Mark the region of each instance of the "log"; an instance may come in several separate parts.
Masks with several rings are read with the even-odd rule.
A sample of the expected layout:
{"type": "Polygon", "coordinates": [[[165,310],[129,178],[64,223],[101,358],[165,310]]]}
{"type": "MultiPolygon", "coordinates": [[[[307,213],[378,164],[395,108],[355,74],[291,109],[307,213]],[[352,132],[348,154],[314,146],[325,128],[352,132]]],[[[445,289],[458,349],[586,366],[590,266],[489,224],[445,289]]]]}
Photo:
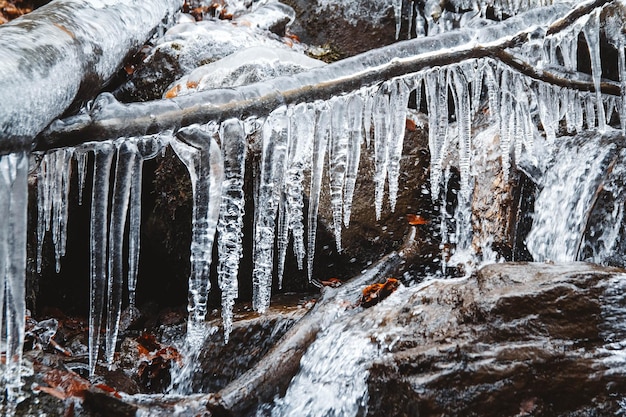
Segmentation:
{"type": "MultiPolygon", "coordinates": [[[[281,105],[323,100],[395,77],[438,66],[448,65],[475,58],[490,57],[496,59],[534,79],[581,90],[594,91],[594,83],[584,77],[563,76],[540,70],[504,50],[527,41],[537,27],[528,28],[528,22],[548,28],[557,17],[572,11],[564,4],[536,9],[479,30],[470,28],[429,37],[400,42],[302,73],[240,87],[210,90],[171,99],[129,104],[121,104],[109,94],[101,95],[90,112],[56,121],[36,139],[36,149],[43,150],[93,141],[113,139],[125,136],[141,136],[179,128],[196,123],[217,122],[233,117],[244,119],[250,116],[264,116],[281,105]]],[[[616,82],[602,81],[602,93],[621,95],[620,87],[616,82]]],[[[559,20],[559,31],[568,26],[559,20]]],[[[608,0],[593,2],[594,7],[608,0]]],[[[585,2],[585,13],[590,6],[585,2]]]]}
{"type": "Polygon", "coordinates": [[[0,139],[0,154],[31,149],[34,138],[53,120],[58,117],[76,100],[90,98],[101,89],[115,74],[127,56],[137,51],[160,25],[182,7],[183,0],[88,0],[80,2],[69,0],[56,0],[34,11],[0,27],[0,139]]]}

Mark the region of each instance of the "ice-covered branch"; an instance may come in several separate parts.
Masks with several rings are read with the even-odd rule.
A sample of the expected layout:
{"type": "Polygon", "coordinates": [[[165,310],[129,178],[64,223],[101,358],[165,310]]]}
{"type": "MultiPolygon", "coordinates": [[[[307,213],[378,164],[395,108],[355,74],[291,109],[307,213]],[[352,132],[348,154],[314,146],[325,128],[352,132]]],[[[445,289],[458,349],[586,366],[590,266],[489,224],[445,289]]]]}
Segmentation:
{"type": "Polygon", "coordinates": [[[180,8],[183,0],[130,0],[86,1],[58,0],[51,3],[0,27],[0,104],[0,153],[6,153],[31,147],[33,138],[43,130],[49,123],[60,115],[78,98],[87,99],[100,90],[116,72],[127,55],[135,52],[151,35],[161,22],[180,8]]]}
{"type": "Polygon", "coordinates": [[[575,22],[581,17],[587,15],[597,8],[605,5],[611,2],[611,0],[589,0],[579,4],[563,17],[555,21],[547,30],[546,35],[553,35],[564,30],[575,22]]]}
{"type": "MultiPolygon", "coordinates": [[[[536,9],[501,22],[478,29],[470,28],[426,38],[417,39],[401,42],[303,73],[236,88],[212,90],[166,100],[129,104],[118,103],[111,95],[102,95],[95,102],[90,112],[54,122],[36,140],[37,149],[47,149],[79,143],[89,140],[103,140],[125,136],[139,136],[169,129],[175,130],[194,123],[218,122],[233,117],[243,119],[251,115],[259,116],[267,114],[281,105],[322,100],[402,75],[433,67],[449,65],[473,58],[492,57],[496,59],[503,59],[505,63],[525,69],[518,61],[502,55],[503,50],[525,42],[537,27],[547,27],[559,16],[566,15],[570,9],[565,3],[536,9]],[[536,26],[529,28],[529,21],[536,26]]],[[[548,75],[526,70],[526,75],[543,80],[551,80],[548,75]]],[[[589,90],[589,84],[569,83],[568,87],[589,90]]]]}
{"type": "MultiPolygon", "coordinates": [[[[553,85],[581,91],[595,91],[595,85],[590,75],[582,73],[571,73],[573,72],[562,73],[555,71],[548,71],[532,65],[521,57],[506,50],[495,50],[493,57],[517,71],[535,80],[541,81],[553,85]]],[[[601,93],[617,96],[621,96],[621,87],[619,83],[607,79],[603,79],[600,84],[601,93]]]]}

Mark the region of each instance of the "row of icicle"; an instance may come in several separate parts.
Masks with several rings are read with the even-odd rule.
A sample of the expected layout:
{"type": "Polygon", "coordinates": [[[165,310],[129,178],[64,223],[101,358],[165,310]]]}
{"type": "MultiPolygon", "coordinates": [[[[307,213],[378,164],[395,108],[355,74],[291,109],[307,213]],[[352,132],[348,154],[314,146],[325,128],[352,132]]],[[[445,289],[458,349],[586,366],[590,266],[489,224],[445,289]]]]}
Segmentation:
{"type": "MultiPolygon", "coordinates": [[[[423,95],[428,110],[432,197],[439,200],[445,180],[444,170],[453,155],[458,161],[460,180],[459,225],[455,238],[458,247],[468,248],[471,240],[470,207],[472,188],[472,118],[481,106],[483,94],[488,98],[491,120],[499,126],[503,167],[508,174],[511,153],[516,161],[524,150],[532,152],[538,120],[549,139],[557,134],[559,122],[564,119],[569,132],[596,127],[605,128],[615,111],[623,123],[626,106],[621,98],[560,88],[532,80],[491,59],[480,59],[411,74],[325,101],[278,108],[263,120],[230,120],[185,128],[177,140],[170,133],[140,138],[121,138],[113,142],[93,143],[46,153],[38,169],[39,263],[41,267],[41,247],[46,230],[52,230],[57,262],[64,254],[71,157],[77,160],[79,183],[84,184],[87,152],[92,152],[94,178],[91,203],[91,248],[90,369],[93,375],[98,356],[103,315],[106,310],[105,359],[112,363],[122,303],[123,269],[127,269],[128,303],[133,305],[138,265],[142,162],[169,144],[186,166],[192,179],[194,201],[191,257],[192,271],[189,282],[189,342],[200,343],[210,282],[209,275],[213,242],[216,231],[219,257],[218,282],[222,291],[225,338],[232,328],[232,307],[237,296],[238,266],[242,253],[243,182],[248,136],[259,133],[262,139],[260,174],[255,185],[253,297],[254,309],[265,312],[271,296],[275,235],[278,243],[278,275],[280,280],[290,237],[301,269],[307,260],[308,274],[312,277],[318,210],[324,170],[327,166],[337,250],[341,249],[341,228],[348,227],[361,150],[373,147],[375,163],[375,211],[380,218],[387,183],[391,210],[395,208],[407,106],[412,93],[421,104],[423,95]],[[126,268],[121,257],[125,238],[130,249],[126,268]],[[304,193],[309,197],[306,234],[303,207],[304,193]],[[455,123],[450,123],[448,99],[452,97],[455,123]],[[114,185],[112,197],[108,192],[111,177],[114,185]],[[306,177],[310,177],[308,193],[304,191],[306,177]],[[130,235],[123,236],[128,218],[130,235]],[[113,177],[111,169],[114,158],[116,169],[113,177]]],[[[544,43],[547,59],[558,43],[560,49],[576,48],[577,30],[583,32],[593,46],[599,29],[596,15],[589,22],[544,43]]],[[[599,49],[590,47],[594,82],[599,85],[599,49]]],[[[623,47],[619,59],[621,82],[625,82],[623,47]]],[[[575,51],[568,49],[569,65],[576,69],[575,51]]]]}

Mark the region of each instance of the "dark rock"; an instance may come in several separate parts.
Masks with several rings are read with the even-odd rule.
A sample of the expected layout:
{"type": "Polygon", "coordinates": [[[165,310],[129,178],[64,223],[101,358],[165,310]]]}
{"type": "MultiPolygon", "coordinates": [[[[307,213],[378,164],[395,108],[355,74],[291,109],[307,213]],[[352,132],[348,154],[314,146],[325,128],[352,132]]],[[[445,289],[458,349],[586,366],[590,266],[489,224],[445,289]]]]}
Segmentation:
{"type": "Polygon", "coordinates": [[[281,0],[296,10],[296,19],[289,27],[289,31],[298,37],[303,43],[313,46],[322,46],[326,49],[334,50],[335,60],[351,56],[395,42],[395,19],[392,5],[388,2],[365,0],[359,0],[352,2],[333,2],[318,0],[312,2],[308,0],[281,0]]]}
{"type": "Polygon", "coordinates": [[[297,321],[305,314],[312,305],[296,296],[285,295],[272,300],[272,304],[266,313],[262,315],[252,311],[250,305],[245,304],[239,306],[235,313],[232,332],[229,337],[229,342],[225,345],[221,325],[221,318],[217,317],[209,323],[220,329],[207,338],[197,359],[193,366],[203,371],[193,373],[191,384],[193,392],[217,392],[233,380],[254,366],[287,331],[297,321]]]}
{"type": "Polygon", "coordinates": [[[423,416],[504,416],[508,415],[559,416],[615,416],[622,408],[621,403],[626,381],[622,352],[626,329],[623,325],[626,313],[626,275],[620,270],[580,263],[554,264],[513,264],[489,265],[465,280],[429,281],[412,294],[406,305],[396,316],[380,318],[386,327],[395,329],[390,337],[395,341],[389,352],[371,367],[369,382],[370,406],[368,415],[423,416]]]}

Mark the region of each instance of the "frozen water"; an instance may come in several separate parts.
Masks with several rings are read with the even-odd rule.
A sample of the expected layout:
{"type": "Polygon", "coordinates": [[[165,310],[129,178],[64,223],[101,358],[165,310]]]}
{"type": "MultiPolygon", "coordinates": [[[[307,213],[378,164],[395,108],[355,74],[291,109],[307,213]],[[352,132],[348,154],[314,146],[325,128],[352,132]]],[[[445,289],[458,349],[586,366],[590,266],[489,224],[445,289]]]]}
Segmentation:
{"type": "Polygon", "coordinates": [[[200,91],[227,86],[234,87],[273,78],[279,75],[291,75],[312,68],[323,66],[325,63],[292,50],[275,48],[275,46],[253,46],[239,50],[214,62],[200,66],[178,80],[168,88],[167,96],[173,95],[180,96],[189,94],[196,91],[200,91]]]}
{"type": "Polygon", "coordinates": [[[0,195],[4,196],[0,200],[0,352],[4,352],[3,370],[0,380],[0,411],[10,414],[17,401],[21,388],[21,366],[26,308],[25,301],[26,237],[28,194],[27,196],[27,183],[29,156],[25,151],[12,154],[0,156],[0,195]],[[8,409],[4,411],[4,398],[8,409]]]}
{"type": "Polygon", "coordinates": [[[253,309],[263,313],[269,306],[271,294],[276,220],[285,170],[289,127],[290,121],[285,107],[280,107],[268,116],[262,130],[262,146],[259,189],[255,204],[255,243],[253,257],[253,309]]]}
{"type": "Polygon", "coordinates": [[[204,127],[194,125],[177,134],[185,141],[176,140],[171,142],[172,147],[189,172],[192,185],[193,199],[191,256],[190,254],[191,270],[189,281],[189,303],[188,307],[189,317],[187,328],[187,339],[190,346],[195,346],[202,342],[204,335],[204,322],[207,311],[207,300],[210,287],[210,270],[212,259],[213,243],[222,200],[222,187],[224,176],[224,168],[221,150],[214,137],[216,127],[212,125],[204,127]]]}
{"type": "Polygon", "coordinates": [[[105,305],[105,293],[107,289],[107,226],[109,194],[109,182],[111,166],[115,152],[115,146],[110,142],[103,142],[94,147],[94,172],[93,177],[90,234],[90,302],[89,325],[89,366],[90,376],[94,376],[99,353],[102,318],[105,305]]]}
{"type": "Polygon", "coordinates": [[[243,187],[245,167],[245,160],[247,152],[246,136],[243,122],[237,119],[229,119],[221,124],[219,134],[222,146],[224,165],[224,176],[222,196],[222,203],[217,228],[218,236],[217,241],[219,257],[218,272],[218,284],[222,292],[222,313],[225,339],[227,343],[232,327],[232,313],[234,302],[238,294],[238,273],[239,263],[243,253],[242,243],[244,206],[245,204],[243,187]]]}

